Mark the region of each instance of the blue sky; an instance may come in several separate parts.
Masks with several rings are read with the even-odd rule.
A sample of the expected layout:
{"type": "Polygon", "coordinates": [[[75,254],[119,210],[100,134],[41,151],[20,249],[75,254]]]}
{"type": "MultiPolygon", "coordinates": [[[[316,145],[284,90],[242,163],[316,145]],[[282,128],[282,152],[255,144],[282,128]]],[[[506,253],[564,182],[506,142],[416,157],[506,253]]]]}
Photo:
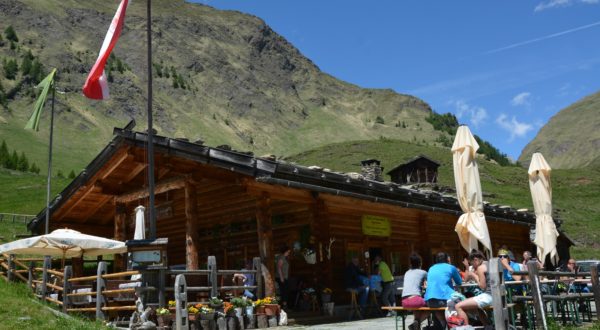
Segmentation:
{"type": "Polygon", "coordinates": [[[401,1],[391,0],[369,1],[341,0],[194,0],[221,9],[236,10],[258,16],[294,45],[324,71],[338,78],[363,87],[388,88],[422,98],[438,113],[452,112],[476,134],[489,141],[503,152],[516,159],[523,148],[549,119],[560,110],[585,96],[600,91],[600,0],[577,0],[433,1],[425,0],[401,1]]]}

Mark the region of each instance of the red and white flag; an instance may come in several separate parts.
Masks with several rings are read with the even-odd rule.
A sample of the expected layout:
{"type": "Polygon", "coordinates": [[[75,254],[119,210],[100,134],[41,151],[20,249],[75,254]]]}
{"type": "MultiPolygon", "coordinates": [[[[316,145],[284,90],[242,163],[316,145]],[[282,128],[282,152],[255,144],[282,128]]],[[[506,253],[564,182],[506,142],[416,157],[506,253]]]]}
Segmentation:
{"type": "Polygon", "coordinates": [[[105,65],[113,49],[119,38],[124,22],[125,15],[129,0],[122,0],[117,10],[106,35],[100,51],[99,56],[91,70],[83,87],[83,93],[87,98],[100,100],[108,98],[109,94],[107,79],[104,70],[105,65]]]}

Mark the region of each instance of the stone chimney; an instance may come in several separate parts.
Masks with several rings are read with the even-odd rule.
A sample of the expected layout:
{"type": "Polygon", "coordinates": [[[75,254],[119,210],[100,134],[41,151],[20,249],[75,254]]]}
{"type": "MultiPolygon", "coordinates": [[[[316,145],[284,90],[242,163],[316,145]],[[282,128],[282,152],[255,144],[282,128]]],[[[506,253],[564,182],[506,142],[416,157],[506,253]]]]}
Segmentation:
{"type": "Polygon", "coordinates": [[[366,179],[383,182],[382,175],[383,169],[380,165],[380,161],[376,159],[369,159],[361,161],[361,173],[366,179]]]}

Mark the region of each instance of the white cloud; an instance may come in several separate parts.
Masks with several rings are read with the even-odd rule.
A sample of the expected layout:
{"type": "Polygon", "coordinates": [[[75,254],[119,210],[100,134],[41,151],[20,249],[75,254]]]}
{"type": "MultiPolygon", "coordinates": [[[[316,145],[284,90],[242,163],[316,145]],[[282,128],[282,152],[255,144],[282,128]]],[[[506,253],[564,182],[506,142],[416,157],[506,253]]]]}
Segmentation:
{"type": "Polygon", "coordinates": [[[567,7],[573,5],[574,3],[595,4],[599,4],[600,0],[547,0],[549,1],[544,1],[539,3],[534,9],[535,12],[543,11],[543,10],[563,7],[567,7]]]}
{"type": "Polygon", "coordinates": [[[487,110],[478,106],[472,106],[461,100],[453,102],[456,109],[456,115],[459,119],[465,117],[467,117],[469,121],[473,126],[477,127],[488,118],[487,110]]]}
{"type": "Polygon", "coordinates": [[[508,119],[506,115],[503,113],[497,117],[496,122],[500,127],[510,133],[510,141],[514,140],[517,137],[524,137],[529,131],[533,130],[533,125],[528,123],[520,122],[513,116],[511,120],[508,119]]]}
{"type": "Polygon", "coordinates": [[[530,105],[530,103],[529,99],[532,93],[528,92],[522,92],[513,97],[513,98],[510,103],[514,106],[526,106],[530,105]]]}

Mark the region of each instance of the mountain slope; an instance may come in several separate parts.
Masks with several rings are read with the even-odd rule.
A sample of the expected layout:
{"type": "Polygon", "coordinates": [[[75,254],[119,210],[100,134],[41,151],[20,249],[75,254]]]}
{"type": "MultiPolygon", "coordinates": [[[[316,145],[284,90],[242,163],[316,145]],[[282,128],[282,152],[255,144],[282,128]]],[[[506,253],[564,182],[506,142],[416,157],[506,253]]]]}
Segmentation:
{"type": "MultiPolygon", "coordinates": [[[[201,139],[212,145],[229,144],[235,148],[262,153],[290,154],[328,143],[359,139],[372,139],[383,136],[406,140],[433,141],[440,136],[425,119],[431,112],[430,107],[420,99],[388,90],[364,89],[337,79],[321,71],[295,48],[258,18],[237,12],[216,10],[204,5],[186,3],[182,0],[154,0],[153,4],[154,124],[160,134],[197,140],[201,139]]],[[[26,53],[30,51],[48,70],[57,66],[59,74],[57,86],[64,94],[57,94],[56,164],[64,173],[82,168],[110,138],[112,127],[124,125],[131,118],[136,118],[140,130],[144,127],[146,98],[145,83],[145,2],[133,1],[128,9],[125,26],[109,70],[111,99],[105,102],[89,101],[82,96],[80,89],[93,62],[116,7],[115,1],[51,0],[0,0],[0,29],[13,26],[19,38],[14,47],[5,40],[0,49],[0,59],[14,59],[21,65],[26,53]]],[[[16,89],[5,108],[0,108],[0,139],[6,139],[10,146],[22,145],[31,153],[27,155],[39,164],[44,164],[47,135],[48,116],[46,111],[41,132],[22,131],[23,127],[31,111],[34,91],[26,75],[19,73],[14,80],[0,74],[0,82],[7,91],[16,89]]]]}
{"type": "Polygon", "coordinates": [[[523,164],[529,164],[533,152],[541,152],[553,168],[579,168],[600,163],[600,92],[590,95],[562,110],[552,117],[533,140],[526,146],[519,157],[519,161],[523,164]]]}

